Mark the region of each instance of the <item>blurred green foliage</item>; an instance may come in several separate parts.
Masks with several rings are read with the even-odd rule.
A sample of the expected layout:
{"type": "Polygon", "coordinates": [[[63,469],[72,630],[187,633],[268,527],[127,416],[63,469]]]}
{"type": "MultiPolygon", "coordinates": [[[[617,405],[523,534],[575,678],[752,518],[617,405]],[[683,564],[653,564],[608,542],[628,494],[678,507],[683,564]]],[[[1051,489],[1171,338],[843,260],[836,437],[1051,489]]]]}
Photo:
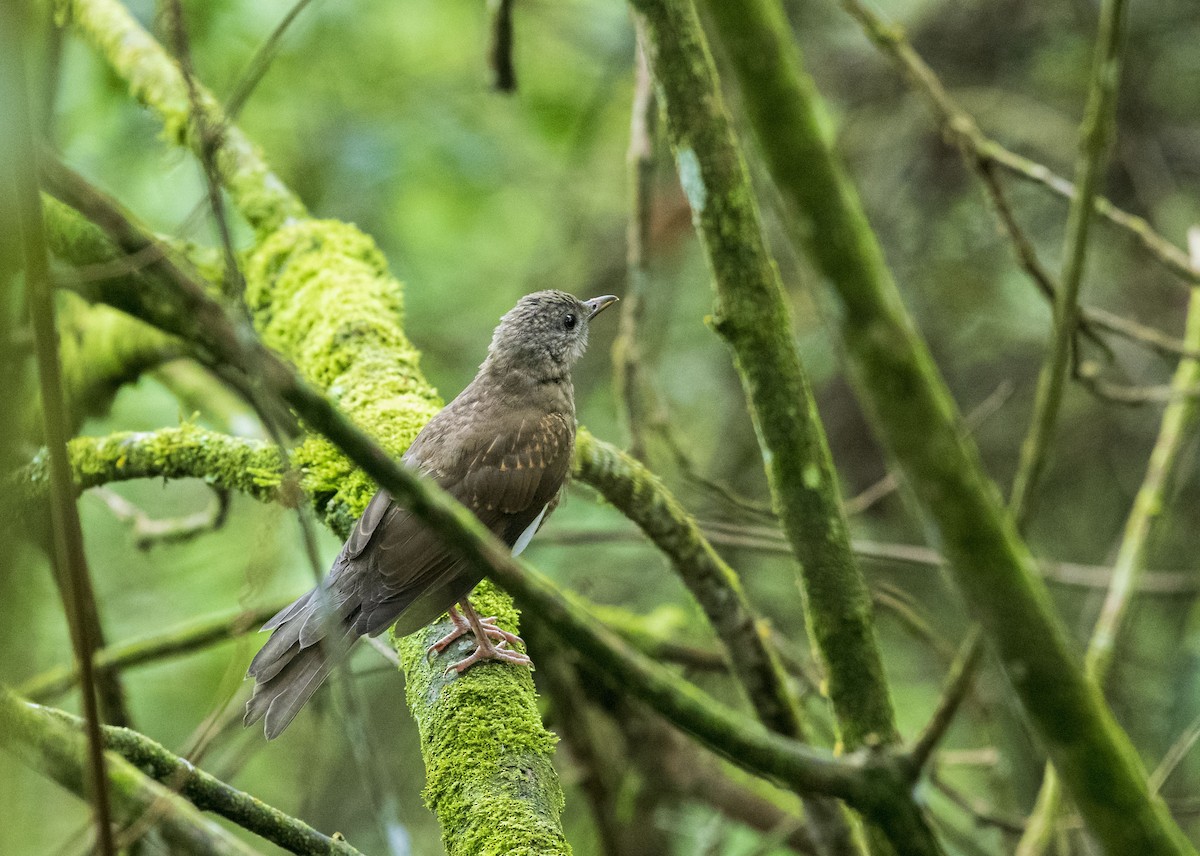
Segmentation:
{"type": "MultiPolygon", "coordinates": [[[[472,377],[497,318],[524,292],[555,286],[585,295],[624,291],[625,165],[634,42],[625,7],[615,2],[527,0],[516,7],[518,94],[498,95],[487,85],[488,18],[483,0],[315,1],[293,25],[238,121],[316,215],[354,222],[377,240],[406,289],[407,332],[423,351],[425,372],[448,399],[472,377]]],[[[1011,480],[1049,324],[1049,310],[1016,266],[976,183],[938,134],[922,104],[834,4],[792,1],[788,10],[818,84],[830,101],[834,131],[910,307],[965,412],[1010,380],[1015,393],[975,431],[986,461],[1001,486],[1011,480]]],[[[1071,172],[1096,10],[1089,0],[1046,4],[1025,0],[890,0],[876,5],[908,28],[915,45],[989,135],[1067,176],[1071,172]]],[[[225,528],[186,544],[134,550],[128,530],[93,494],[80,505],[105,628],[111,641],[151,635],[189,620],[298,593],[312,581],[294,514],[237,497],[225,528]]],[[[752,430],[727,354],[703,323],[710,292],[682,197],[665,156],[656,184],[652,276],[641,346],[685,449],[699,471],[762,501],[766,491],[752,430]]],[[[1120,105],[1118,141],[1103,191],[1177,242],[1200,217],[1200,9],[1193,0],[1134,4],[1120,105]]],[[[213,243],[212,223],[193,214],[204,194],[194,159],[160,140],[157,126],[88,50],[67,35],[57,66],[52,135],[64,156],[162,232],[213,243]]],[[[1157,426],[1157,407],[1118,407],[1071,388],[1031,542],[1042,558],[1102,564],[1110,559],[1157,426]]],[[[364,852],[383,853],[386,845],[328,697],[274,744],[235,726],[220,733],[201,763],[217,774],[326,831],[340,830],[364,852]]],[[[1200,711],[1200,624],[1191,595],[1141,598],[1106,689],[1151,769],[1200,711]]],[[[664,563],[618,514],[578,489],[527,553],[532,562],[587,597],[643,611],[686,598],[664,563]],[[597,547],[566,544],[579,529],[623,535],[597,547]]],[[[752,161],[795,317],[798,344],[814,379],[845,492],[851,497],[884,474],[886,465],[845,382],[810,287],[814,273],[787,250],[773,193],[752,161]]],[[[235,694],[257,640],[248,638],[125,674],[135,725],[169,747],[185,751],[207,716],[235,694]]],[[[1027,812],[1041,761],[990,666],[949,741],[952,748],[998,747],[995,765],[945,769],[954,785],[1012,817],[1027,812]]],[[[440,853],[437,825],[420,804],[421,760],[396,673],[371,650],[355,658],[373,753],[382,759],[397,810],[415,855],[440,853]]],[[[34,546],[12,543],[20,573],[0,580],[0,681],[14,685],[69,658],[67,635],[46,562],[34,546]]],[[[1179,334],[1187,293],[1126,236],[1104,224],[1094,230],[1084,300],[1179,334]]],[[[85,806],[6,758],[0,780],[0,817],[0,854],[83,853],[87,842],[85,806]]],[[[252,54],[291,5],[280,0],[186,2],[197,73],[221,97],[233,92],[252,54]]],[[[911,737],[931,712],[946,662],[888,609],[878,622],[902,731],[911,737]]],[[[807,645],[787,557],[729,549],[756,604],[799,649],[807,645]]],[[[868,561],[872,584],[899,588],[941,638],[956,640],[966,623],[960,603],[935,570],[868,561]]],[[[110,415],[85,424],[87,434],[173,425],[200,409],[200,421],[229,431],[194,400],[182,404],[159,379],[149,378],[121,393],[110,415]]],[[[1149,566],[1200,574],[1194,442],[1149,566]]],[[[621,441],[607,355],[617,325],[600,323],[576,380],[581,420],[600,437],[621,441]]],[[[757,853],[757,837],[694,805],[662,812],[680,853],[757,853]]],[[[1066,205],[1039,189],[1006,179],[1018,214],[1050,270],[1056,269],[1066,205]]],[[[925,787],[953,853],[1006,853],[1012,842],[925,787]]],[[[923,536],[901,494],[893,494],[852,521],[858,537],[918,544],[923,536]]],[[[194,511],[208,500],[202,484],[136,483],[114,489],[158,518],[194,511]]],[[[1170,362],[1119,340],[1105,376],[1139,385],[1165,382],[1170,362]]],[[[659,443],[653,462],[703,520],[731,516],[729,506],[688,479],[659,443]]],[[[561,752],[568,787],[567,832],[580,856],[601,852],[583,795],[561,752]]],[[[1085,639],[1103,592],[1058,586],[1053,590],[1069,628],[1085,639]]],[[[1184,762],[1163,791],[1181,800],[1200,788],[1200,762],[1184,762]]],[[[134,11],[153,25],[153,4],[138,1],[134,11]]],[[[43,29],[37,68],[52,62],[43,29]]],[[[339,546],[322,534],[323,560],[339,546]]]]}

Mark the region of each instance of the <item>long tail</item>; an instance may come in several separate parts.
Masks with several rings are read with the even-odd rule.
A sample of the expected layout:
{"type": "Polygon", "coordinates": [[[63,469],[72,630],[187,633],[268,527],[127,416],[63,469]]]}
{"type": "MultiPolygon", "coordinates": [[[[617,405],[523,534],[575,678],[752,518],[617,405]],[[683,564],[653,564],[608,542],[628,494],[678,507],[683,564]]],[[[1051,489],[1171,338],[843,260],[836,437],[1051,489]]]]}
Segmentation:
{"type": "Polygon", "coordinates": [[[309,593],[276,615],[263,629],[275,632],[251,662],[247,675],[257,680],[254,692],[246,706],[244,725],[249,726],[263,718],[266,739],[273,739],[283,732],[340,661],[345,658],[358,636],[344,617],[337,615],[322,616],[314,593],[309,593]],[[325,625],[337,626],[337,632],[325,633],[325,625]]]}

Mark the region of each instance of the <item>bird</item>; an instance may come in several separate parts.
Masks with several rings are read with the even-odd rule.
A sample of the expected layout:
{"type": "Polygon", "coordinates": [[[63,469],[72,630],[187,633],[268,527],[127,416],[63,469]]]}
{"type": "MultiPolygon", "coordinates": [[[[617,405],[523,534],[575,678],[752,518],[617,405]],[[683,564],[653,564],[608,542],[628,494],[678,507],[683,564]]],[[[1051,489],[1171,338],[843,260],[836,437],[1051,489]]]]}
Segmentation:
{"type": "MultiPolygon", "coordinates": [[[[545,290],[526,295],[499,320],[484,360],[470,384],[424,426],[400,460],[431,479],[469,509],[518,556],[556,506],[568,474],[574,446],[576,421],[571,370],[587,348],[589,322],[619,298],[611,294],[583,300],[561,290],[545,290]]],[[[460,672],[488,660],[531,666],[530,658],[512,648],[520,638],[497,627],[495,617],[480,617],[468,597],[483,577],[437,534],[380,488],[362,513],[322,583],[277,613],[261,630],[273,633],[250,663],[247,674],[256,684],[244,712],[246,727],[262,719],[267,740],[280,735],[361,636],[377,636],[392,626],[397,636],[414,632],[447,612],[455,628],[428,649],[435,656],[464,634],[472,634],[477,645],[470,655],[446,669],[460,672]]]]}

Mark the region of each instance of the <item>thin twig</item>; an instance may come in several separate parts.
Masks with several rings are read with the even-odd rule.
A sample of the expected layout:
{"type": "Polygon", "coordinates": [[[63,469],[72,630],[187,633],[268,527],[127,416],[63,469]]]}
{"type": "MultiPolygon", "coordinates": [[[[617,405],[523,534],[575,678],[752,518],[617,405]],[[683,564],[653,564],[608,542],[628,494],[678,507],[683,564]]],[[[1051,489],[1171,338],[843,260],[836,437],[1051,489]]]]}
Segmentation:
{"type": "Polygon", "coordinates": [[[304,10],[311,4],[312,0],[297,0],[256,51],[242,73],[233,91],[225,103],[225,121],[230,122],[234,121],[271,66],[277,55],[287,30],[304,10]]]}
{"type": "MultiPolygon", "coordinates": [[[[843,7],[859,23],[870,40],[896,63],[910,83],[924,96],[937,116],[944,132],[956,145],[967,146],[980,158],[997,164],[1015,175],[1039,185],[1065,200],[1074,200],[1076,193],[1075,186],[1043,165],[1011,151],[984,135],[973,118],[954,102],[937,76],[907,40],[901,27],[886,22],[860,0],[841,0],[843,7]]],[[[1145,219],[1121,210],[1104,197],[1096,195],[1092,203],[1096,213],[1128,232],[1162,265],[1189,284],[1200,284],[1200,265],[1190,261],[1187,254],[1155,231],[1145,219]]]]}
{"type": "Polygon", "coordinates": [[[1148,784],[1152,792],[1158,793],[1174,771],[1200,739],[1200,716],[1197,716],[1172,744],[1148,779],[1148,784]]]}
{"type": "MultiPolygon", "coordinates": [[[[287,603],[277,602],[251,610],[241,610],[195,621],[178,627],[174,627],[150,637],[114,643],[96,651],[93,660],[97,671],[114,671],[157,662],[165,658],[191,653],[223,641],[236,638],[254,631],[287,603]]],[[[18,693],[37,701],[48,700],[70,690],[78,682],[78,671],[72,668],[57,667],[31,678],[18,688],[18,693]]]]}
{"type": "Polygon", "coordinates": [[[1115,123],[1115,103],[1120,72],[1125,0],[1105,0],[1102,5],[1085,117],[1081,129],[1080,153],[1076,168],[1076,194],[1070,205],[1063,254],[1065,259],[1054,306],[1054,324],[1050,349],[1039,376],[1033,416],[1024,442],[1010,500],[1010,511],[1019,528],[1024,528],[1034,512],[1034,499],[1048,458],[1058,419],[1079,314],[1078,299],[1082,282],[1095,197],[1103,175],[1109,146],[1115,123]]]}
{"type": "Polygon", "coordinates": [[[201,100],[201,92],[194,73],[189,39],[181,0],[168,0],[166,6],[168,25],[173,37],[176,58],[186,86],[191,121],[195,129],[196,149],[204,178],[210,212],[217,229],[220,245],[224,254],[225,272],[223,283],[226,298],[235,306],[243,307],[244,282],[232,238],[232,232],[226,214],[216,153],[223,147],[227,122],[222,121],[218,112],[215,121],[201,100]]]}
{"type": "Polygon", "coordinates": [[[622,301],[618,332],[612,346],[615,399],[623,404],[622,416],[629,436],[629,454],[645,463],[647,453],[643,431],[642,397],[646,394],[641,369],[642,350],[639,343],[638,329],[644,313],[644,304],[649,276],[648,258],[653,207],[653,180],[655,169],[655,145],[657,134],[657,103],[642,41],[639,36],[635,54],[635,79],[631,110],[630,137],[626,160],[629,201],[626,235],[627,287],[622,301]]]}
{"type": "MultiPolygon", "coordinates": [[[[50,473],[52,533],[52,556],[76,659],[80,669],[90,785],[99,852],[105,856],[114,856],[116,851],[112,831],[112,809],[101,734],[101,712],[97,696],[98,684],[92,661],[95,650],[103,644],[85,552],[67,451],[68,419],[64,397],[55,318],[55,310],[37,181],[37,153],[24,65],[25,52],[21,37],[26,27],[13,3],[0,5],[0,55],[8,55],[0,74],[13,83],[5,112],[14,129],[14,140],[17,151],[12,174],[6,178],[14,187],[25,269],[26,296],[34,338],[34,347],[50,473]]],[[[119,687],[109,684],[119,698],[119,687]]]]}
{"type": "Polygon", "coordinates": [[[98,487],[93,490],[93,494],[101,499],[116,518],[131,527],[135,547],[140,550],[147,550],[156,545],[185,542],[198,536],[220,529],[226,520],[230,504],[230,491],[222,488],[214,488],[212,500],[206,509],[176,518],[158,519],[150,517],[144,510],[107,487],[98,487]]]}
{"type": "MultiPolygon", "coordinates": [[[[701,530],[712,544],[788,556],[791,551],[781,533],[762,527],[739,526],[722,521],[700,521],[701,530]]],[[[851,545],[858,556],[867,560],[897,563],[931,569],[942,568],[947,560],[937,551],[922,545],[854,539],[851,545]]],[[[1039,564],[1041,575],[1047,582],[1083,589],[1107,589],[1112,572],[1112,567],[1085,563],[1044,561],[1039,564]]],[[[1200,593],[1200,581],[1193,572],[1145,571],[1136,587],[1140,594],[1170,597],[1185,597],[1200,593]]],[[[539,543],[565,543],[574,544],[637,540],[636,534],[621,530],[586,529],[549,531],[539,536],[539,543]]]]}
{"type": "MultiPolygon", "coordinates": [[[[1018,264],[1052,306],[1056,303],[1058,287],[1052,276],[1041,263],[1032,242],[1025,233],[1017,219],[1003,187],[995,173],[994,163],[978,156],[973,150],[963,150],[964,159],[980,178],[1003,230],[1013,248],[1018,264]]],[[[1081,307],[1081,316],[1078,323],[1077,330],[1099,346],[1110,360],[1114,357],[1111,347],[1092,329],[1086,308],[1081,307]]],[[[1077,338],[1073,345],[1072,354],[1078,354],[1079,348],[1077,338]]]]}
{"type": "Polygon", "coordinates": [[[969,631],[947,676],[939,702],[928,723],[914,742],[908,756],[914,777],[923,769],[948,729],[968,692],[983,651],[981,629],[976,625],[969,631]]]}
{"type": "Polygon", "coordinates": [[[1026,825],[1023,819],[1000,814],[989,806],[963,793],[946,781],[935,767],[930,774],[930,780],[934,787],[945,796],[950,802],[964,811],[979,825],[994,827],[1008,833],[1017,835],[1024,831],[1026,825]]]}
{"type": "MultiPolygon", "coordinates": [[[[895,473],[890,471],[881,478],[858,494],[842,503],[845,513],[850,517],[864,512],[899,488],[899,480],[895,473]]],[[[969,432],[973,432],[1004,405],[1013,394],[1015,387],[1011,381],[1005,380],[1000,383],[993,392],[971,410],[964,418],[964,422],[969,432]]]]}

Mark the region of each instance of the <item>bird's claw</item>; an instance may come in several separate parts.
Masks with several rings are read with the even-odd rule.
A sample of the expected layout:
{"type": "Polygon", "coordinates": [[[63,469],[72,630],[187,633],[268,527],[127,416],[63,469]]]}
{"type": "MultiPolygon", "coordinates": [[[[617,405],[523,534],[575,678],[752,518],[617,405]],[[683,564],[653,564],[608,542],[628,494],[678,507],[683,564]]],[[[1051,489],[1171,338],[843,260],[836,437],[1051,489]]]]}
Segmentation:
{"type": "MultiPolygon", "coordinates": [[[[472,632],[470,625],[464,618],[456,614],[451,617],[455,624],[455,628],[428,647],[426,651],[427,657],[441,653],[454,642],[463,636],[472,632]]],[[[523,644],[523,638],[508,632],[497,626],[497,616],[490,616],[480,619],[485,635],[491,639],[496,640],[499,646],[507,643],[513,646],[523,644]]]]}
{"type": "MultiPolygon", "coordinates": [[[[526,655],[506,649],[507,640],[503,639],[493,645],[489,642],[478,645],[472,653],[462,660],[447,667],[444,673],[448,674],[453,671],[461,674],[474,665],[487,660],[496,660],[509,663],[529,666],[532,670],[533,666],[531,659],[526,655]]],[[[514,634],[505,634],[512,637],[514,634]]]]}

